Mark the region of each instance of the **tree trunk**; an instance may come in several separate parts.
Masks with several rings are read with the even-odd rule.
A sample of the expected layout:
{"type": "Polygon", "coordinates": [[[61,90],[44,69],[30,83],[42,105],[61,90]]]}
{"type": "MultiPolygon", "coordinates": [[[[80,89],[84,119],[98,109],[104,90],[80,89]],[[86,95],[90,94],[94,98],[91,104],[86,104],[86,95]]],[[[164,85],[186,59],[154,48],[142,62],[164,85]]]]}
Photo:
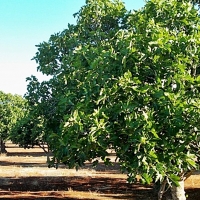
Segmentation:
{"type": "Polygon", "coordinates": [[[44,143],[43,141],[42,143],[40,143],[38,144],[40,148],[42,148],[45,153],[47,157],[47,165],[50,161],[50,157],[51,153],[50,150],[49,145],[44,143]]]}
{"type": "Polygon", "coordinates": [[[179,185],[178,187],[174,185],[172,185],[171,189],[172,199],[175,200],[186,200],[185,192],[184,187],[184,180],[180,181],[179,180],[179,185]]]}
{"type": "Polygon", "coordinates": [[[50,162],[50,152],[49,145],[47,145],[48,147],[48,151],[46,152],[47,158],[47,164],[51,163],[50,162]]]}
{"type": "Polygon", "coordinates": [[[5,144],[2,138],[0,138],[0,153],[7,153],[7,152],[5,148],[6,148],[5,144]]]}

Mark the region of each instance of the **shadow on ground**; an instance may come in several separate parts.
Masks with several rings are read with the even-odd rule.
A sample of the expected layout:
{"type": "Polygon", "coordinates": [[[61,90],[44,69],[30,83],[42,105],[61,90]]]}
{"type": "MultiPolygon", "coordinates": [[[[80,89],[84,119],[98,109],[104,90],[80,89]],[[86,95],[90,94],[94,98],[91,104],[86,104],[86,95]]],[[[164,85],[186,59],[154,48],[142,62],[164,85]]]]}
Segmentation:
{"type": "MultiPolygon", "coordinates": [[[[118,194],[121,196],[117,196],[116,199],[132,199],[140,199],[146,197],[152,197],[152,199],[156,199],[152,196],[153,186],[147,186],[145,187],[139,184],[128,184],[125,180],[117,178],[97,178],[76,176],[72,177],[55,177],[36,177],[4,178],[0,178],[0,200],[2,195],[3,190],[4,192],[4,199],[6,199],[5,195],[13,193],[14,194],[13,198],[8,198],[13,199],[17,192],[19,193],[25,191],[33,192],[50,191],[67,191],[69,190],[79,192],[88,192],[88,191],[97,193],[101,194],[109,199],[115,199],[111,194],[118,194]]],[[[39,196],[38,199],[52,199],[49,197],[43,197],[39,196]]],[[[31,199],[31,195],[30,195],[25,199],[31,199]]],[[[66,197],[63,199],[74,199],[66,197]]],[[[59,199],[62,197],[57,197],[55,198],[59,199]]],[[[37,198],[36,196],[33,198],[37,198]]]]}
{"type": "MultiPolygon", "coordinates": [[[[97,176],[93,175],[89,176],[86,175],[82,176],[77,171],[77,176],[51,176],[19,177],[10,177],[0,178],[0,199],[11,200],[15,200],[19,199],[24,200],[32,199],[32,200],[36,199],[40,200],[61,199],[69,200],[82,199],[88,200],[89,199],[97,200],[101,199],[96,197],[88,198],[89,193],[100,195],[102,199],[109,200],[130,200],[157,200],[157,194],[154,189],[153,185],[129,184],[126,182],[125,178],[118,178],[108,175],[119,173],[119,164],[114,162],[112,166],[106,167],[103,163],[99,163],[95,168],[97,176]],[[102,173],[107,174],[106,178],[105,176],[101,177],[98,175],[102,173]],[[78,194],[82,198],[76,198],[78,194]]],[[[0,166],[5,166],[9,168],[9,166],[33,167],[47,167],[47,163],[37,163],[37,157],[45,156],[45,152],[38,152],[42,150],[36,148],[34,152],[26,152],[26,150],[20,149],[16,147],[9,146],[7,156],[11,157],[10,161],[4,160],[0,161],[0,166]],[[24,159],[29,159],[26,163],[24,159]],[[34,159],[30,159],[32,157],[34,159]]],[[[200,188],[193,188],[191,189],[186,189],[187,200],[200,200],[200,188]]],[[[82,169],[92,169],[92,163],[87,163],[82,169]]],[[[163,199],[163,200],[167,200],[169,196],[167,192],[163,199]]],[[[59,168],[66,168],[63,164],[59,168]]],[[[110,155],[114,157],[114,154],[110,155]]]]}
{"type": "MultiPolygon", "coordinates": [[[[16,195],[29,190],[29,196],[20,198],[21,199],[76,199],[77,198],[64,196],[66,197],[56,195],[56,191],[61,191],[92,192],[98,193],[108,199],[123,199],[146,200],[156,200],[157,196],[152,186],[153,185],[144,186],[140,184],[130,184],[126,183],[126,180],[115,178],[83,177],[79,176],[69,177],[50,177],[31,177],[9,178],[0,178],[0,199],[20,199],[16,195]],[[45,191],[49,191],[48,196],[37,196],[37,192],[40,193],[43,191],[46,193],[45,191]],[[113,196],[114,194],[118,194],[118,196],[113,196]],[[11,195],[7,198],[6,195],[11,195]],[[52,198],[52,194],[54,197],[52,198]]],[[[187,189],[186,192],[188,196],[187,200],[199,200],[200,196],[200,189],[187,189]]]]}

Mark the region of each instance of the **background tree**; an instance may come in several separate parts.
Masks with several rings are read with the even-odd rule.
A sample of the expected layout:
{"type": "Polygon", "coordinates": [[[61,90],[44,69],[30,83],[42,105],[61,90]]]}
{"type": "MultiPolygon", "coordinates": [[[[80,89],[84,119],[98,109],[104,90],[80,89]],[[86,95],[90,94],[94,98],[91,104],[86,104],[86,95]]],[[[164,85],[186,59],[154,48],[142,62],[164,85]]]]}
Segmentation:
{"type": "MultiPolygon", "coordinates": [[[[199,47],[200,40],[198,12],[189,0],[183,0],[179,1],[171,0],[162,1],[158,0],[147,1],[145,7],[140,10],[131,12],[126,11],[124,4],[119,1],[101,0],[87,0],[86,3],[76,15],[77,19],[77,25],[69,25],[65,31],[51,36],[48,42],[44,42],[38,45],[38,51],[34,58],[38,64],[38,70],[47,75],[52,75],[48,83],[48,88],[51,98],[45,101],[42,93],[38,90],[29,91],[26,96],[30,104],[35,97],[39,110],[48,111],[52,106],[48,106],[51,101],[56,102],[54,111],[48,123],[48,115],[44,115],[45,125],[49,130],[48,135],[50,147],[54,155],[52,162],[56,161],[64,163],[70,167],[78,167],[83,165],[86,160],[94,159],[100,156],[108,165],[107,150],[110,148],[114,149],[122,169],[128,176],[128,181],[133,183],[136,179],[136,175],[140,175],[142,183],[160,182],[161,186],[158,197],[160,200],[168,184],[172,189],[173,199],[185,199],[184,188],[184,180],[191,171],[198,168],[199,162],[199,138],[200,120],[199,116],[200,108],[200,86],[199,47]]],[[[33,86],[35,82],[29,82],[29,89],[33,86]]],[[[44,82],[38,87],[42,90],[44,82]]]]}
{"type": "Polygon", "coordinates": [[[17,95],[8,94],[1,91],[0,92],[0,144],[1,147],[0,152],[2,153],[6,153],[5,144],[6,141],[10,136],[11,131],[17,120],[19,120],[24,114],[24,109],[25,101],[21,96],[17,95]]]}
{"type": "Polygon", "coordinates": [[[26,79],[29,82],[28,87],[28,91],[25,95],[26,100],[27,98],[26,111],[24,117],[19,120],[16,124],[12,130],[10,137],[13,143],[19,144],[22,148],[33,148],[34,146],[38,146],[42,148],[47,155],[47,160],[49,163],[49,154],[50,156],[49,148],[49,144],[48,140],[49,136],[52,132],[56,132],[56,129],[58,129],[61,117],[55,112],[58,108],[57,101],[54,95],[54,91],[58,91],[56,89],[52,89],[52,80],[54,83],[54,87],[56,84],[54,79],[40,83],[39,83],[36,77],[32,76],[26,79]]]}

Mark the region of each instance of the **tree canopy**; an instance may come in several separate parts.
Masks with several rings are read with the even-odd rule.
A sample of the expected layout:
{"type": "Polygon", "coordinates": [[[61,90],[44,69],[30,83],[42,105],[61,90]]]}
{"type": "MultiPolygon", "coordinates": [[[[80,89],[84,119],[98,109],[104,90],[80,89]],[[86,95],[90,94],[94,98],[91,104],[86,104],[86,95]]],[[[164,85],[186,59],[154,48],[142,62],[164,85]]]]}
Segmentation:
{"type": "Polygon", "coordinates": [[[6,152],[4,143],[10,136],[12,129],[14,126],[17,120],[19,120],[22,116],[23,118],[25,101],[21,96],[17,95],[13,95],[8,93],[8,94],[1,91],[0,92],[0,131],[1,149],[1,153],[2,153],[6,152]]]}
{"type": "Polygon", "coordinates": [[[39,83],[36,77],[30,77],[26,98],[31,106],[35,106],[37,111],[35,116],[42,117],[48,138],[48,142],[54,155],[53,161],[61,162],[71,167],[78,167],[84,165],[85,161],[100,157],[108,164],[108,149],[114,149],[123,171],[127,173],[129,182],[134,182],[138,173],[143,183],[158,182],[178,185],[178,181],[183,180],[189,171],[197,169],[199,164],[200,96],[200,68],[199,64],[200,52],[200,34],[199,30],[200,22],[197,8],[188,0],[149,0],[143,8],[137,11],[127,11],[124,4],[120,1],[102,0],[87,0],[85,5],[75,15],[78,22],[74,25],[69,24],[67,29],[50,37],[49,41],[37,45],[38,49],[34,59],[38,64],[38,70],[51,77],[49,81],[39,83]]]}
{"type": "Polygon", "coordinates": [[[16,122],[10,134],[10,138],[12,142],[18,144],[24,148],[32,148],[37,145],[43,149],[47,155],[47,161],[49,161],[49,152],[48,137],[51,133],[56,131],[58,117],[55,113],[54,110],[56,106],[53,99],[48,91],[49,83],[45,82],[39,83],[36,77],[32,76],[33,77],[27,78],[27,81],[31,81],[29,83],[28,91],[30,96],[26,96],[27,101],[26,106],[26,111],[21,119],[16,122]],[[56,118],[56,120],[53,119],[56,118]]]}

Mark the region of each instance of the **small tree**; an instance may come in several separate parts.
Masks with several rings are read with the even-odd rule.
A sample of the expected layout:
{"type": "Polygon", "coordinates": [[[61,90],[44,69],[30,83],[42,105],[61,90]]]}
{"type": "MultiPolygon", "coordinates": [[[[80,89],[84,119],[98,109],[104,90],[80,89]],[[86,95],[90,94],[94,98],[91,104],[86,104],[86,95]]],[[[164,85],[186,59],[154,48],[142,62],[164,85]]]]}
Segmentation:
{"type": "Polygon", "coordinates": [[[32,76],[26,79],[29,82],[27,87],[28,91],[25,95],[27,101],[26,108],[26,113],[22,119],[18,121],[12,130],[10,138],[12,142],[18,144],[24,148],[33,148],[34,146],[38,146],[43,149],[47,156],[47,160],[49,163],[50,149],[48,139],[49,135],[57,130],[59,126],[59,116],[56,112],[57,108],[57,101],[55,97],[53,92],[56,88],[52,89],[51,85],[55,80],[53,79],[40,83],[36,77],[32,76]]]}
{"type": "Polygon", "coordinates": [[[47,162],[51,161],[50,160],[50,156],[49,147],[47,140],[47,136],[46,135],[47,131],[45,129],[45,124],[44,120],[41,116],[33,115],[33,113],[29,112],[27,112],[24,116],[24,117],[19,120],[15,125],[12,130],[10,136],[11,141],[16,144],[17,144],[21,147],[25,148],[26,149],[33,148],[36,146],[38,146],[43,149],[47,156],[47,162]]]}
{"type": "Polygon", "coordinates": [[[22,116],[23,118],[25,101],[21,96],[17,95],[8,94],[1,91],[0,92],[0,147],[1,145],[0,153],[6,153],[5,144],[6,141],[9,137],[12,129],[16,122],[18,120],[19,120],[22,116]]]}
{"type": "MultiPolygon", "coordinates": [[[[53,77],[50,81],[49,88],[54,100],[56,99],[56,109],[52,118],[58,121],[55,131],[50,124],[46,126],[51,128],[49,139],[54,156],[54,160],[64,163],[70,167],[82,166],[86,160],[94,159],[100,156],[108,165],[107,150],[110,148],[114,149],[122,169],[128,176],[128,181],[133,183],[136,179],[136,175],[140,175],[142,183],[160,182],[161,186],[158,196],[160,200],[167,186],[171,187],[173,199],[185,199],[183,181],[191,171],[198,168],[199,161],[200,99],[200,69],[199,65],[200,23],[198,12],[189,0],[155,0],[147,1],[145,7],[138,11],[127,12],[124,5],[120,1],[100,0],[87,0],[85,4],[77,14],[77,25],[69,25],[68,29],[56,35],[52,35],[48,42],[41,43],[34,59],[39,64],[38,70],[53,77]]],[[[41,100],[38,104],[48,107],[48,103],[41,100]]],[[[37,98],[43,97],[41,93],[36,92],[37,98]]]]}

